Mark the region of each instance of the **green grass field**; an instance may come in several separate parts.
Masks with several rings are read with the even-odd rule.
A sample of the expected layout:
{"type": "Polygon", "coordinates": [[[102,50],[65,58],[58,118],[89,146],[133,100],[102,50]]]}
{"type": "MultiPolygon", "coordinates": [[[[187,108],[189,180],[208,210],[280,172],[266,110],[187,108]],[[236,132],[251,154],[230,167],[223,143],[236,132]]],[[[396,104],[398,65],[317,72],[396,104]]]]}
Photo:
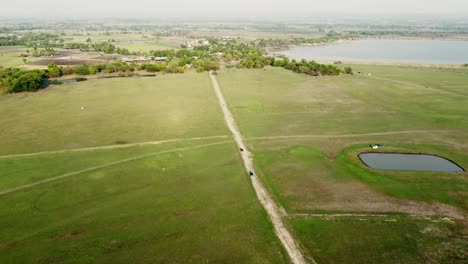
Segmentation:
{"type": "Polygon", "coordinates": [[[384,217],[369,217],[316,218],[295,218],[291,220],[293,226],[304,245],[316,259],[317,263],[463,263],[465,257],[463,253],[467,245],[466,240],[460,232],[461,226],[450,222],[437,219],[414,219],[396,216],[384,217]]]}
{"type": "Polygon", "coordinates": [[[172,42],[168,41],[160,40],[155,40],[157,41],[143,42],[134,42],[117,44],[117,47],[129,49],[127,50],[132,51],[136,51],[147,52],[153,50],[177,49],[179,49],[181,43],[172,42]]]}
{"type": "MultiPolygon", "coordinates": [[[[94,79],[83,82],[52,87],[33,93],[0,96],[0,222],[0,263],[208,263],[288,263],[288,258],[256,196],[224,119],[208,75],[189,72],[183,75],[163,74],[149,78],[94,79]]],[[[322,263],[462,263],[467,257],[468,173],[393,172],[369,169],[358,160],[357,153],[370,150],[368,144],[381,143],[386,147],[380,151],[430,153],[448,158],[468,169],[468,113],[466,93],[466,70],[357,65],[354,70],[363,72],[354,76],[310,77],[275,68],[256,70],[222,70],[217,77],[226,100],[253,156],[258,175],[287,214],[284,218],[307,255],[322,263]]]]}
{"type": "MultiPolygon", "coordinates": [[[[22,57],[18,54],[13,54],[7,53],[5,54],[0,54],[0,66],[2,66],[6,68],[9,67],[18,67],[20,68],[25,66],[25,64],[22,57]]],[[[36,60],[35,58],[27,58],[27,62],[30,62],[36,60]]]]}
{"type": "Polygon", "coordinates": [[[101,80],[90,80],[83,82],[52,87],[36,93],[0,96],[0,113],[14,113],[14,115],[4,115],[0,120],[0,127],[9,129],[6,136],[0,138],[0,155],[86,147],[92,147],[122,143],[134,143],[169,139],[228,135],[220,109],[211,88],[208,74],[186,74],[182,75],[159,75],[154,78],[125,78],[101,80]],[[80,106],[85,106],[87,110],[81,110],[80,106]]]}
{"type": "Polygon", "coordinates": [[[468,96],[468,84],[466,81],[468,77],[468,70],[448,69],[443,69],[423,67],[413,67],[409,66],[405,67],[391,67],[391,71],[388,71],[389,67],[387,66],[377,66],[353,65],[352,66],[357,73],[359,71],[363,74],[372,74],[372,76],[388,78],[394,80],[412,83],[430,88],[437,89],[462,95],[468,96]]]}
{"type": "MultiPolygon", "coordinates": [[[[220,84],[241,130],[254,154],[254,160],[263,180],[275,198],[293,218],[291,223],[303,246],[321,263],[416,263],[424,263],[437,243],[463,245],[467,240],[458,241],[466,230],[468,176],[466,172],[458,173],[384,172],[367,168],[356,158],[360,151],[369,151],[368,144],[381,143],[387,146],[382,151],[430,153],[447,157],[468,169],[467,143],[468,123],[464,116],[468,116],[467,98],[462,95],[467,79],[465,70],[421,69],[386,66],[358,66],[357,70],[373,72],[372,76],[361,74],[331,78],[302,76],[280,69],[255,70],[251,71],[235,70],[223,72],[219,76],[220,84]],[[403,218],[395,224],[380,223],[371,233],[367,231],[370,225],[345,219],[339,222],[300,217],[296,219],[295,214],[323,214],[333,213],[407,215],[448,215],[466,226],[447,233],[435,243],[430,242],[433,237],[421,235],[421,227],[431,222],[424,221],[415,224],[413,219],[403,218]],[[434,84],[439,83],[438,89],[427,89],[418,79],[434,84]],[[407,235],[413,237],[418,248],[411,248],[411,243],[406,243],[407,235]],[[387,237],[379,237],[379,230],[395,234],[387,237]],[[375,247],[375,251],[360,250],[375,247]],[[450,81],[438,82],[453,77],[450,81]],[[389,79],[376,78],[381,75],[389,79]]],[[[453,254],[467,254],[458,247],[453,254]]]]}
{"type": "Polygon", "coordinates": [[[288,263],[288,258],[275,234],[264,210],[258,202],[231,137],[228,132],[207,74],[186,74],[182,75],[161,75],[154,78],[91,80],[79,83],[52,87],[36,93],[1,96],[0,108],[3,113],[16,113],[12,115],[3,114],[0,120],[0,126],[3,133],[1,153],[0,162],[0,232],[0,263],[165,263],[288,263]],[[157,144],[158,140],[174,140],[157,144]],[[79,149],[85,147],[99,147],[95,149],[79,149]],[[81,110],[80,105],[85,105],[87,110],[81,110]]]}
{"type": "MultiPolygon", "coordinates": [[[[92,263],[163,263],[211,262],[222,263],[285,263],[287,259],[249,183],[248,177],[243,171],[240,158],[236,154],[234,144],[230,141],[222,144],[176,151],[164,154],[151,156],[84,173],[0,196],[0,224],[3,228],[0,240],[0,262],[5,263],[92,263]]],[[[56,175],[57,169],[44,170],[44,164],[50,165],[53,159],[58,164],[66,160],[80,159],[80,155],[69,157],[67,152],[52,156],[40,155],[33,162],[27,157],[23,162],[29,164],[21,176],[33,170],[37,179],[56,175]],[[42,169],[35,171],[33,167],[42,169]]],[[[89,151],[81,154],[91,162],[95,158],[103,162],[116,159],[115,149],[99,152],[89,151]]],[[[169,151],[175,146],[149,147],[121,151],[137,153],[157,153],[162,150],[169,151]]],[[[75,170],[81,166],[68,162],[68,170],[75,170]]],[[[0,180],[10,177],[2,170],[0,180]]],[[[2,159],[0,163],[10,163],[8,159],[2,159]]],[[[19,157],[14,162],[22,162],[19,157]]]]}

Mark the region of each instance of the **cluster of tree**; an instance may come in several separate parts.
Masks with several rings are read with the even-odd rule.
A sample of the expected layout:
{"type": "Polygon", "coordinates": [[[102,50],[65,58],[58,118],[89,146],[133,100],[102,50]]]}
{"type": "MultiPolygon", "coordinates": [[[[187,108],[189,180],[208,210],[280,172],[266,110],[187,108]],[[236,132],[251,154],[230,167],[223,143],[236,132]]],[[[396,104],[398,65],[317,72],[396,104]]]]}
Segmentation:
{"type": "Polygon", "coordinates": [[[168,63],[164,62],[160,62],[152,64],[131,64],[120,61],[113,62],[108,64],[86,65],[82,65],[71,67],[60,67],[53,63],[49,63],[47,71],[45,76],[52,78],[73,74],[82,75],[109,74],[113,73],[126,74],[131,74],[135,71],[159,72],[176,73],[185,73],[185,65],[181,66],[174,60],[168,63]]]}
{"type": "MultiPolygon", "coordinates": [[[[302,61],[290,60],[286,57],[278,60],[273,58],[272,66],[277,67],[282,67],[289,70],[293,71],[297,73],[305,74],[315,76],[332,76],[340,74],[344,72],[339,68],[333,65],[321,64],[314,61],[300,60],[302,61]]],[[[346,67],[344,73],[348,74],[352,74],[352,70],[350,67],[346,67]]]]}
{"type": "Polygon", "coordinates": [[[129,49],[116,47],[116,46],[109,42],[102,42],[98,43],[67,43],[63,45],[64,50],[65,49],[79,49],[80,51],[87,52],[93,51],[94,52],[102,52],[108,54],[115,54],[113,53],[124,55],[137,55],[139,54],[135,52],[131,52],[128,50],[129,49]]]}
{"type": "Polygon", "coordinates": [[[27,33],[19,37],[16,35],[12,35],[0,36],[0,46],[25,46],[32,47],[36,46],[45,47],[50,47],[48,46],[56,47],[61,46],[64,41],[60,36],[56,34],[44,33],[27,33]]]}
{"type": "Polygon", "coordinates": [[[171,60],[167,65],[165,72],[170,73],[184,73],[185,71],[185,66],[180,66],[180,64],[175,60],[171,60]]]}
{"type": "Polygon", "coordinates": [[[257,50],[256,51],[252,51],[245,56],[237,65],[237,67],[241,69],[244,68],[249,68],[247,69],[254,68],[262,68],[268,65],[272,65],[274,61],[274,58],[263,56],[263,52],[257,50]]]}
{"type": "Polygon", "coordinates": [[[31,50],[26,50],[26,53],[28,54],[24,55],[22,53],[22,56],[30,56],[34,57],[47,56],[51,56],[55,55],[55,51],[53,47],[49,47],[49,46],[42,49],[38,49],[36,46],[31,50]]]}
{"type": "Polygon", "coordinates": [[[145,70],[148,72],[163,72],[165,71],[167,67],[167,63],[165,62],[159,62],[161,63],[149,64],[144,64],[138,65],[138,69],[141,70],[145,70]]]}
{"type": "Polygon", "coordinates": [[[45,72],[41,70],[37,70],[27,71],[14,68],[8,68],[6,69],[0,68],[0,87],[6,87],[8,93],[32,92],[36,91],[42,87],[43,79],[44,81],[45,72]]]}
{"type": "Polygon", "coordinates": [[[198,59],[192,62],[192,67],[198,72],[210,71],[214,71],[219,69],[219,64],[216,60],[206,59],[198,59]]]}
{"type": "Polygon", "coordinates": [[[219,64],[217,61],[215,56],[210,52],[206,50],[195,50],[183,49],[175,51],[171,49],[167,50],[152,51],[151,54],[156,57],[167,57],[169,61],[166,69],[163,69],[167,72],[179,72],[183,71],[178,67],[182,67],[184,68],[190,65],[198,72],[208,71],[213,70],[219,70],[219,64]],[[176,66],[170,66],[177,64],[177,70],[176,66]]]}
{"type": "Polygon", "coordinates": [[[349,74],[353,74],[352,68],[346,66],[343,70],[333,65],[321,64],[314,61],[300,60],[302,61],[290,60],[286,57],[282,59],[276,59],[272,57],[258,56],[254,57],[251,57],[241,60],[237,65],[238,68],[262,68],[268,65],[275,67],[281,67],[298,73],[305,74],[313,76],[331,76],[338,75],[342,73],[349,74]]]}
{"type": "Polygon", "coordinates": [[[291,44],[296,45],[302,45],[306,44],[311,45],[321,45],[328,44],[338,41],[336,40],[347,38],[344,36],[329,33],[327,34],[330,34],[325,37],[317,38],[296,38],[292,39],[291,44]]]}
{"type": "Polygon", "coordinates": [[[101,73],[107,73],[105,74],[116,73],[130,73],[136,71],[136,65],[134,65],[119,61],[118,61],[107,64],[87,65],[82,65],[71,67],[60,67],[53,63],[49,63],[47,71],[46,76],[50,78],[54,78],[66,75],[76,74],[79,75],[93,75],[101,73]]]}
{"type": "Polygon", "coordinates": [[[259,46],[258,46],[256,41],[246,43],[235,40],[231,40],[223,42],[218,42],[220,41],[210,39],[210,45],[204,46],[199,46],[194,48],[194,51],[202,52],[206,52],[212,56],[218,54],[222,54],[223,59],[227,62],[234,60],[238,61],[239,60],[247,58],[249,56],[255,56],[263,54],[263,52],[259,46]]]}

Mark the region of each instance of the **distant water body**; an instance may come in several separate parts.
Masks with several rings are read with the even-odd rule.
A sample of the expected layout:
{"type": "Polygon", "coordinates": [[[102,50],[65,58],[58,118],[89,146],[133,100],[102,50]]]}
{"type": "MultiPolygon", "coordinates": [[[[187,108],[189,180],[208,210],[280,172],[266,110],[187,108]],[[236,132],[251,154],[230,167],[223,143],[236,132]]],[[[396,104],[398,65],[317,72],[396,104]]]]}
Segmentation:
{"type": "Polygon", "coordinates": [[[321,61],[340,61],[375,62],[409,62],[439,64],[464,64],[468,63],[468,41],[432,40],[392,40],[371,39],[367,40],[358,40],[345,43],[341,43],[319,46],[303,46],[295,47],[285,51],[277,52],[277,54],[285,55],[292,59],[298,60],[303,59],[321,61]]]}

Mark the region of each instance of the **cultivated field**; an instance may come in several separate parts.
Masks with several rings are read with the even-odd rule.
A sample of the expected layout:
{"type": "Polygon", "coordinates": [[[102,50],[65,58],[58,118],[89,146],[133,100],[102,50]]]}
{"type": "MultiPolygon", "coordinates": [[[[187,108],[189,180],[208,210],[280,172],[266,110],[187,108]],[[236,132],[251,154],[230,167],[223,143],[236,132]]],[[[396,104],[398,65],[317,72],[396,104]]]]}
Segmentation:
{"type": "Polygon", "coordinates": [[[421,262],[460,261],[459,257],[467,255],[463,249],[467,242],[463,235],[466,231],[468,173],[384,172],[367,168],[356,157],[360,151],[369,151],[370,143],[381,143],[385,145],[384,151],[424,153],[432,153],[446,157],[468,168],[468,147],[467,98],[462,95],[438,91],[457,87],[458,94],[466,85],[466,71],[460,70],[408,69],[412,75],[428,75],[418,78],[432,84],[439,83],[438,89],[429,89],[415,77],[410,80],[417,83],[406,84],[406,78],[399,81],[377,78],[377,72],[385,73],[395,79],[403,75],[406,68],[358,66],[355,70],[373,72],[371,76],[362,74],[334,78],[301,76],[282,70],[272,69],[252,71],[226,71],[219,75],[219,82],[242,132],[247,140],[263,180],[277,200],[287,211],[293,228],[305,248],[321,263],[340,263],[345,260],[358,263],[368,262],[405,263],[421,262]],[[453,77],[450,88],[436,80],[453,77]],[[381,236],[380,231],[385,232],[393,235],[381,236]],[[447,215],[451,220],[440,220],[447,215]],[[431,80],[431,71],[436,72],[431,80]]]}

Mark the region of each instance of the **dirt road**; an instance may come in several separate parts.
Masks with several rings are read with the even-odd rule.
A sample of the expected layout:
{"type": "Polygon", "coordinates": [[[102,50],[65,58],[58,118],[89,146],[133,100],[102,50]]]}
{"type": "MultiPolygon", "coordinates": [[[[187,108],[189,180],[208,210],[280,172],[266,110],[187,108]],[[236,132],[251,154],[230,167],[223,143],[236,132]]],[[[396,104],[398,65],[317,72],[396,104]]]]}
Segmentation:
{"type": "Polygon", "coordinates": [[[402,84],[416,87],[420,88],[429,89],[437,92],[454,95],[457,96],[468,97],[467,95],[460,94],[447,91],[444,90],[422,85],[409,82],[392,79],[379,76],[371,75],[370,77],[378,79],[385,80],[393,82],[402,84]]]}
{"type": "Polygon", "coordinates": [[[296,135],[272,136],[258,137],[246,138],[246,140],[260,140],[277,139],[300,138],[341,138],[371,136],[376,136],[393,135],[404,134],[423,133],[427,133],[440,132],[445,130],[412,130],[410,131],[400,131],[378,132],[372,133],[350,134],[314,134],[296,135]]]}
{"type": "Polygon", "coordinates": [[[214,75],[210,74],[214,89],[222,109],[228,127],[232,133],[236,142],[239,147],[245,149],[241,153],[245,168],[248,173],[252,172],[254,174],[251,178],[252,184],[260,202],[267,212],[274,227],[276,233],[289,255],[293,263],[298,264],[307,263],[295,240],[283,223],[282,214],[280,209],[270,195],[256,174],[254,168],[250,153],[249,153],[244,144],[240,133],[236,126],[235,121],[227,106],[216,79],[214,75]]]}

